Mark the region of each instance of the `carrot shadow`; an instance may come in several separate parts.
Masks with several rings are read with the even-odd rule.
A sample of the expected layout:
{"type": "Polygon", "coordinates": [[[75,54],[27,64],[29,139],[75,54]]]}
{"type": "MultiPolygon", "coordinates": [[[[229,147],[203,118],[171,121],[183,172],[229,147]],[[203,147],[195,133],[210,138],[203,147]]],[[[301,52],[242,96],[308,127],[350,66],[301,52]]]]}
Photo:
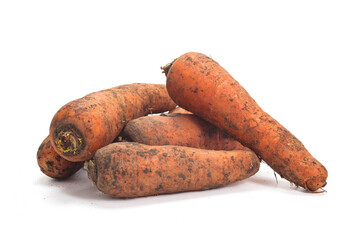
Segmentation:
{"type": "Polygon", "coordinates": [[[88,204],[94,207],[113,209],[111,208],[125,208],[160,204],[164,203],[185,201],[187,200],[203,198],[209,198],[234,194],[248,194],[249,192],[260,191],[274,192],[279,191],[283,194],[302,195],[309,193],[300,187],[292,186],[285,180],[278,177],[277,182],[274,176],[268,172],[260,170],[257,174],[247,179],[233,183],[220,188],[201,191],[195,191],[166,194],[144,197],[124,199],[126,198],[115,198],[102,193],[95,187],[87,177],[86,171],[81,170],[71,177],[64,180],[56,180],[45,177],[41,178],[36,184],[47,188],[57,189],[50,191],[53,195],[47,198],[57,204],[63,204],[63,202],[72,202],[75,204],[81,202],[81,204],[88,204]]]}
{"type": "Polygon", "coordinates": [[[87,177],[86,171],[81,170],[69,178],[62,180],[57,180],[49,178],[45,176],[39,179],[35,184],[45,188],[46,191],[52,193],[52,195],[46,197],[48,201],[53,201],[54,204],[61,204],[64,202],[81,202],[81,204],[87,204],[102,208],[125,208],[174,202],[184,201],[192,199],[214,197],[223,195],[243,193],[256,190],[255,184],[251,184],[248,179],[236,182],[220,188],[201,191],[179,192],[181,193],[164,194],[153,196],[134,198],[115,198],[102,193],[93,185],[87,177]],[[49,187],[52,191],[48,191],[49,187]]]}

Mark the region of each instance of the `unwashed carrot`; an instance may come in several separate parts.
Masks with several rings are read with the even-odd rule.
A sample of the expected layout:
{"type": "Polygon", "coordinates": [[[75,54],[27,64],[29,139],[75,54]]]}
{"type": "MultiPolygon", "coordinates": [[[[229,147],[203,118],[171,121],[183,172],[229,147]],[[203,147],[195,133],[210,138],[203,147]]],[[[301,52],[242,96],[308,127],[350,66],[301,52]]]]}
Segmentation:
{"type": "Polygon", "coordinates": [[[235,150],[231,151],[219,151],[199,149],[179,146],[150,146],[137,143],[125,142],[121,143],[114,143],[100,149],[96,153],[93,159],[85,162],[84,168],[88,170],[88,176],[101,192],[112,196],[128,198],[188,191],[203,190],[220,187],[230,183],[250,177],[258,171],[260,163],[256,155],[250,151],[235,150]]]}
{"type": "Polygon", "coordinates": [[[50,140],[49,135],[42,143],[39,148],[37,152],[37,161],[41,171],[46,175],[52,178],[59,179],[63,179],[71,176],[83,167],[83,162],[71,162],[66,160],[59,155],[57,153],[52,146],[50,140]]]}
{"type": "Polygon", "coordinates": [[[149,145],[174,145],[213,150],[251,150],[246,148],[239,142],[231,137],[226,133],[218,128],[196,116],[192,114],[184,114],[177,113],[173,114],[165,114],[140,117],[129,122],[122,131],[128,140],[149,145]]]}
{"type": "Polygon", "coordinates": [[[166,90],[165,85],[159,84],[143,84],[139,83],[135,84],[124,85],[101,91],[89,94],[82,98],[72,101],[61,108],[54,116],[50,128],[50,138],[53,146],[59,155],[68,160],[76,162],[88,160],[93,156],[96,150],[114,141],[121,131],[127,122],[135,118],[146,115],[150,113],[161,113],[173,109],[176,105],[170,98],[166,90]]]}
{"type": "Polygon", "coordinates": [[[228,72],[212,59],[200,53],[191,52],[183,55],[163,68],[167,78],[167,89],[172,99],[181,107],[199,116],[205,120],[226,131],[238,140],[244,145],[252,149],[271,167],[284,178],[295,184],[304,188],[310,191],[315,191],[325,185],[328,174],[324,166],[311,155],[300,141],[284,127],[268,114],[262,110],[254,100],[248,93],[228,72]]]}

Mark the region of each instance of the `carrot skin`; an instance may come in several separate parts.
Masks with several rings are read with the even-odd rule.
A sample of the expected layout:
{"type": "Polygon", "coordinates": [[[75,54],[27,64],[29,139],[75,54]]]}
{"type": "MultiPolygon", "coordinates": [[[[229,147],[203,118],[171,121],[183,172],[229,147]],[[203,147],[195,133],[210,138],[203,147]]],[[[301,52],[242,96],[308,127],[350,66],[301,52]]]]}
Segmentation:
{"type": "Polygon", "coordinates": [[[57,153],[52,146],[50,140],[49,135],[42,143],[39,148],[37,152],[37,161],[41,171],[46,175],[52,178],[59,179],[63,179],[71,176],[77,172],[77,171],[83,167],[83,162],[71,162],[66,160],[57,154],[57,153]]]}
{"type": "Polygon", "coordinates": [[[256,155],[250,151],[235,150],[231,151],[216,151],[169,145],[165,146],[150,146],[137,143],[125,142],[120,143],[114,143],[100,149],[96,153],[93,159],[85,162],[85,168],[88,172],[88,176],[101,192],[116,197],[128,198],[189,191],[203,190],[220,187],[230,183],[250,177],[258,171],[260,163],[256,155]]]}
{"type": "Polygon", "coordinates": [[[164,84],[144,84],[138,83],[136,84],[123,85],[116,87],[89,94],[82,98],[72,101],[61,108],[54,116],[50,126],[50,136],[53,147],[59,155],[68,160],[76,162],[83,161],[90,159],[98,149],[114,141],[129,120],[152,113],[160,113],[173,109],[176,105],[169,97],[164,84]]]}
{"type": "Polygon", "coordinates": [[[180,107],[177,107],[169,111],[169,114],[177,113],[186,114],[194,114],[180,107]]]}
{"type": "Polygon", "coordinates": [[[181,107],[197,115],[216,126],[224,130],[238,140],[244,145],[254,151],[271,167],[282,177],[297,185],[302,187],[310,191],[314,191],[326,185],[326,181],[328,174],[324,166],[311,155],[300,141],[284,127],[260,108],[253,98],[248,93],[228,72],[212,59],[200,53],[191,52],[183,55],[167,66],[164,70],[167,77],[167,90],[172,99],[181,107]]]}

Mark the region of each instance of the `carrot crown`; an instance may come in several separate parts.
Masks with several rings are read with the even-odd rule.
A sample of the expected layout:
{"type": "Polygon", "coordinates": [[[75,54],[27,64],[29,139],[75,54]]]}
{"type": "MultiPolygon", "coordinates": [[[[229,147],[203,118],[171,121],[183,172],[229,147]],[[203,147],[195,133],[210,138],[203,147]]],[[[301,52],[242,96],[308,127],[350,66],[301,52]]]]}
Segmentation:
{"type": "Polygon", "coordinates": [[[161,67],[161,70],[164,70],[161,72],[166,74],[164,75],[167,76],[168,72],[172,65],[176,60],[175,58],[173,61],[167,64],[163,67],[161,67]]]}

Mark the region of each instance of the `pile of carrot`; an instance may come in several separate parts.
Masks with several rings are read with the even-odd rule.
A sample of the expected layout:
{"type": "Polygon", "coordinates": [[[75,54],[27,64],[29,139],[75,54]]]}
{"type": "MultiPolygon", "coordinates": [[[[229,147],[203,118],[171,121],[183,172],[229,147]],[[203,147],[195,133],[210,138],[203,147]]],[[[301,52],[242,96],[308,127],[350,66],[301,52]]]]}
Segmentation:
{"type": "Polygon", "coordinates": [[[161,69],[166,76],[166,84],[128,84],[92,93],[68,103],[58,110],[51,121],[49,134],[41,144],[37,153],[37,161],[41,171],[50,178],[61,179],[69,177],[84,167],[90,180],[101,192],[114,197],[128,198],[189,191],[196,191],[216,188],[251,177],[259,171],[261,159],[283,178],[309,192],[317,192],[325,186],[328,174],[326,168],[309,153],[305,147],[293,134],[260,108],[249,94],[230,74],[211,58],[200,53],[190,52],[181,56],[161,69]]]}

